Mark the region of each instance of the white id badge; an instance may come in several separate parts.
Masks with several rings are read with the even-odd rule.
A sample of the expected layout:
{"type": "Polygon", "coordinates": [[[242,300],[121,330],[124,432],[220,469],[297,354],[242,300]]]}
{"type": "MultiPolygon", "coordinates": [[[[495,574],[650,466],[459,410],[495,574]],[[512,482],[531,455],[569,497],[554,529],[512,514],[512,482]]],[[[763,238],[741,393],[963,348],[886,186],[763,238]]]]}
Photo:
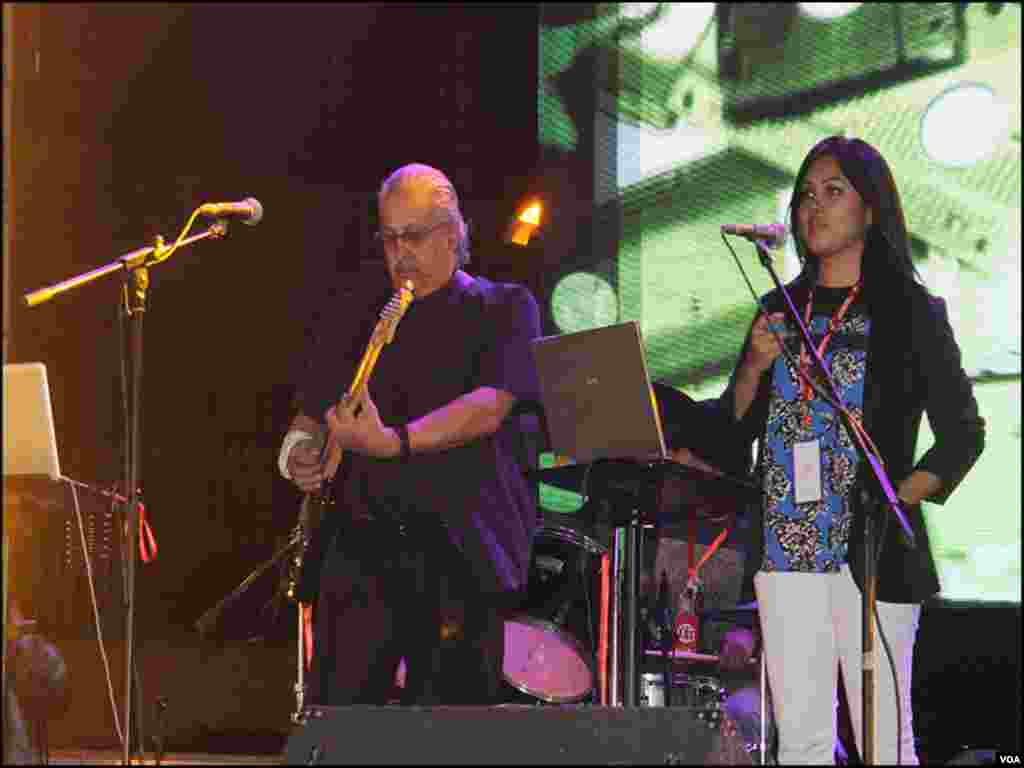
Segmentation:
{"type": "Polygon", "coordinates": [[[815,439],[810,441],[797,443],[793,445],[795,489],[795,500],[797,504],[821,500],[821,476],[820,447],[819,440],[815,439]]]}

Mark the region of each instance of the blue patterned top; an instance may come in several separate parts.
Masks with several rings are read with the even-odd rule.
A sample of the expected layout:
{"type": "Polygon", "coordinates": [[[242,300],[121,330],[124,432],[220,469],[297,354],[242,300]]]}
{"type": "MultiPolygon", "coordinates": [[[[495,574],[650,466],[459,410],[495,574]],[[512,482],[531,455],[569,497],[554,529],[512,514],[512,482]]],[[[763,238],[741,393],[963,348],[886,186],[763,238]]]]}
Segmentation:
{"type": "MultiPolygon", "coordinates": [[[[761,569],[767,571],[836,572],[847,559],[851,513],[849,494],[855,483],[860,458],[851,435],[833,408],[815,393],[809,404],[802,399],[801,377],[783,354],[773,363],[768,416],[762,453],[765,548],[761,569]],[[818,501],[795,504],[793,444],[816,438],[820,440],[822,498],[818,501]],[[812,419],[809,428],[805,423],[805,409],[809,405],[812,419]]],[[[837,327],[824,355],[844,406],[859,420],[863,419],[864,381],[870,321],[861,297],[856,298],[837,327]]],[[[849,288],[816,288],[810,328],[815,347],[820,344],[833,314],[848,296],[849,288]]],[[[787,322],[787,346],[794,360],[799,361],[799,332],[787,322]]],[[[812,358],[812,372],[817,367],[812,358]]]]}

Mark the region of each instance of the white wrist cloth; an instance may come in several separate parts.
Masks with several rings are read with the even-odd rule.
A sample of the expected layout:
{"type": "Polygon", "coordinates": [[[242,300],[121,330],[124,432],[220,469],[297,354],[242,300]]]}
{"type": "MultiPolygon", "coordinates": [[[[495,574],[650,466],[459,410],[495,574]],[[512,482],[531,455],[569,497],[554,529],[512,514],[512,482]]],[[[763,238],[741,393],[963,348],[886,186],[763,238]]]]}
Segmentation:
{"type": "Polygon", "coordinates": [[[278,460],[278,465],[280,473],[285,479],[291,480],[292,477],[288,469],[287,463],[291,452],[295,445],[305,440],[314,440],[316,436],[303,430],[295,429],[291,429],[285,436],[283,440],[278,460]]]}

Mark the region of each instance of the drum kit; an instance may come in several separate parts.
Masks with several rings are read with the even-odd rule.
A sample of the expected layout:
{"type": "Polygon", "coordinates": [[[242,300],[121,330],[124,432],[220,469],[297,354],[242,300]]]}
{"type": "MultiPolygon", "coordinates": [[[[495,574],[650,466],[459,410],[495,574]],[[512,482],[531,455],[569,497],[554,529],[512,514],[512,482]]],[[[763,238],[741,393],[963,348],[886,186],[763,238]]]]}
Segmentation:
{"type": "MultiPolygon", "coordinates": [[[[644,532],[692,513],[695,500],[707,517],[721,519],[722,511],[756,497],[757,489],[749,483],[668,462],[637,462],[609,461],[605,468],[569,466],[537,471],[534,477],[566,489],[579,490],[583,472],[591,488],[590,499],[603,496],[616,500],[611,504],[587,504],[576,514],[546,514],[534,537],[526,596],[519,612],[506,621],[503,676],[520,701],[537,705],[599,705],[651,707],[685,706],[710,728],[719,727],[727,694],[716,654],[644,646],[637,615],[641,595],[637,595],[639,560],[644,532]],[[669,474],[673,483],[686,485],[685,502],[672,508],[657,504],[658,493],[651,494],[649,484],[661,482],[669,474]],[[644,502],[652,504],[653,514],[640,511],[644,502]],[[669,680],[671,696],[666,696],[665,679],[669,680]]],[[[756,602],[729,609],[700,612],[701,621],[731,621],[750,626],[756,621],[756,602]]],[[[766,762],[766,735],[763,728],[760,739],[740,740],[751,762],[766,762]]],[[[761,664],[761,723],[767,722],[764,670],[761,664]]]]}
{"type": "MultiPolygon", "coordinates": [[[[601,632],[601,570],[610,548],[601,543],[594,530],[589,530],[571,514],[550,514],[535,534],[526,596],[519,611],[506,620],[504,678],[526,701],[532,700],[539,705],[602,703],[598,675],[598,638],[601,632]]],[[[720,658],[715,654],[675,650],[667,653],[673,668],[671,705],[704,708],[716,711],[726,692],[716,671],[720,658]]],[[[663,671],[640,672],[639,707],[662,707],[666,705],[663,671]]],[[[736,619],[745,625],[756,619],[756,604],[751,603],[729,611],[704,611],[699,614],[702,621],[736,619]]],[[[644,646],[642,669],[649,670],[663,661],[666,653],[651,642],[644,646]]]]}
{"type": "MultiPolygon", "coordinates": [[[[520,611],[506,621],[504,677],[515,690],[539,704],[565,704],[598,703],[599,692],[596,657],[598,652],[597,639],[600,629],[599,613],[601,562],[609,550],[569,514],[548,519],[535,533],[527,594],[520,611]]],[[[672,700],[682,706],[715,707],[724,697],[724,689],[716,676],[677,671],[673,675],[673,690],[681,692],[672,700]]],[[[639,706],[665,707],[664,673],[641,672],[639,706]]],[[[674,666],[715,667],[719,660],[718,655],[683,651],[669,652],[674,666]]],[[[652,662],[661,657],[662,651],[646,647],[645,655],[652,662]]],[[[712,612],[705,612],[701,618],[712,618],[712,612]]]]}
{"type": "MultiPolygon", "coordinates": [[[[546,703],[591,703],[632,706],[657,706],[662,697],[648,693],[662,677],[641,671],[643,657],[660,651],[641,649],[639,577],[639,558],[645,534],[655,527],[673,522],[692,511],[690,502],[670,508],[659,503],[659,488],[668,483],[687,486],[686,499],[699,500],[701,509],[715,517],[756,493],[756,488],[747,482],[663,460],[647,461],[603,460],[586,466],[572,465],[536,471],[533,477],[561,488],[578,491],[586,481],[589,501],[576,515],[548,514],[535,534],[527,594],[520,613],[506,625],[505,679],[518,691],[546,703]]],[[[703,676],[675,675],[684,689],[694,688],[693,696],[671,697],[678,701],[704,697],[709,688],[703,676]]],[[[709,654],[674,652],[673,664],[717,665],[718,658],[709,654]]]]}
{"type": "MultiPolygon", "coordinates": [[[[533,479],[574,491],[585,490],[589,501],[578,514],[548,514],[535,532],[527,587],[519,609],[506,620],[503,674],[513,702],[542,706],[579,705],[659,707],[666,706],[664,658],[647,658],[663,652],[642,648],[639,608],[639,560],[645,532],[686,512],[687,502],[668,512],[658,506],[659,486],[667,475],[688,488],[688,499],[700,499],[703,510],[733,508],[757,491],[750,483],[665,460],[648,461],[600,460],[588,465],[569,465],[532,472],[533,479]]],[[[297,542],[293,538],[195,623],[203,635],[236,639],[267,638],[288,622],[280,619],[289,614],[284,587],[288,558],[297,542]]],[[[717,672],[717,655],[673,652],[670,705],[691,707],[711,726],[717,724],[725,689],[717,672]]]]}

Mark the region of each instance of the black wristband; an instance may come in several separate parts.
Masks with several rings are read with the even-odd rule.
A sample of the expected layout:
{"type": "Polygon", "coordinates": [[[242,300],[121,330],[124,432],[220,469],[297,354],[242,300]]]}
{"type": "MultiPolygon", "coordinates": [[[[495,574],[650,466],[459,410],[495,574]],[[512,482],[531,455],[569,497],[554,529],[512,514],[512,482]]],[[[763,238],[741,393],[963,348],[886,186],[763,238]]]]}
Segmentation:
{"type": "Polygon", "coordinates": [[[399,457],[400,461],[405,462],[409,460],[411,453],[410,439],[407,426],[404,424],[393,427],[398,436],[400,443],[400,452],[399,457]]]}

